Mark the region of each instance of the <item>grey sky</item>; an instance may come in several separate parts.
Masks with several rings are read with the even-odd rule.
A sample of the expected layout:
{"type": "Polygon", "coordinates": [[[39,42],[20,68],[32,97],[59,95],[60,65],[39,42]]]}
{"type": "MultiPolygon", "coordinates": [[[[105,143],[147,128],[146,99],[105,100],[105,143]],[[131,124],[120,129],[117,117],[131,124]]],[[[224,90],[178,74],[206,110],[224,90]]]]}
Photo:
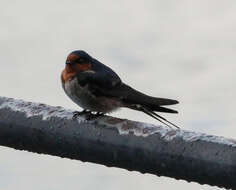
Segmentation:
{"type": "MultiPolygon", "coordinates": [[[[77,1],[71,0],[57,1],[3,0],[0,7],[0,21],[1,25],[0,36],[0,72],[1,96],[20,98],[26,100],[63,106],[68,108],[79,109],[65,96],[60,84],[59,77],[67,55],[71,50],[80,49],[88,51],[91,55],[114,69],[124,81],[137,89],[152,95],[163,97],[176,98],[182,103],[175,107],[181,112],[177,115],[164,115],[169,119],[185,129],[234,138],[236,138],[236,120],[234,112],[236,104],[234,99],[236,95],[235,84],[236,59],[235,55],[236,45],[235,33],[236,29],[236,2],[232,0],[223,1],[219,0],[184,0],[180,1],[168,0],[113,1],[97,0],[77,1]]],[[[0,188],[5,190],[16,189],[79,189],[128,189],[156,189],[160,188],[171,189],[175,188],[188,189],[218,189],[215,187],[203,186],[193,183],[188,183],[163,177],[159,178],[152,175],[142,175],[138,173],[65,159],[17,151],[2,147],[0,147],[0,188]]],[[[123,109],[112,115],[130,119],[155,123],[157,122],[143,114],[123,109]]]]}

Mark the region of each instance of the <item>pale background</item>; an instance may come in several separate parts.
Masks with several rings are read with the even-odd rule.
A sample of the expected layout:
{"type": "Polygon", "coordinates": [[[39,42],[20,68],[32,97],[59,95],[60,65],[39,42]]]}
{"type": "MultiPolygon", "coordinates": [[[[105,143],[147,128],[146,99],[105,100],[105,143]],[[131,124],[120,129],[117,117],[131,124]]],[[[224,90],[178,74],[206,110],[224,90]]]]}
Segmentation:
{"type": "MultiPolygon", "coordinates": [[[[38,1],[26,0],[1,0],[0,7],[0,76],[1,96],[20,98],[25,100],[63,106],[67,108],[78,109],[65,95],[60,85],[60,73],[64,66],[65,58],[70,51],[77,49],[82,49],[114,69],[124,81],[135,88],[151,95],[178,99],[182,103],[175,107],[181,113],[177,115],[164,115],[169,119],[185,129],[228,137],[236,138],[235,96],[236,48],[236,0],[180,0],[141,0],[134,1],[76,0],[42,0],[38,1]]],[[[0,189],[9,190],[13,189],[24,190],[33,189],[37,190],[88,189],[108,189],[150,190],[159,189],[175,189],[210,190],[218,188],[173,179],[135,172],[129,172],[123,169],[113,168],[108,168],[104,166],[45,155],[41,155],[0,147],[0,189]]],[[[123,109],[112,115],[152,123],[159,123],[143,114],[123,109]]]]}

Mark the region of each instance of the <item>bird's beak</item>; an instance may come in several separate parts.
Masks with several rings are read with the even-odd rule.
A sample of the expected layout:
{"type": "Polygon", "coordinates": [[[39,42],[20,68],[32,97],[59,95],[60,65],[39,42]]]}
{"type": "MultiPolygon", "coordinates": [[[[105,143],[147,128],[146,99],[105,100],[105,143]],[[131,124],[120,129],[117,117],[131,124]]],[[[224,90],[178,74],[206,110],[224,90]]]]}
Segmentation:
{"type": "Polygon", "coordinates": [[[72,65],[72,64],[69,60],[68,62],[67,60],[66,65],[72,65]]]}

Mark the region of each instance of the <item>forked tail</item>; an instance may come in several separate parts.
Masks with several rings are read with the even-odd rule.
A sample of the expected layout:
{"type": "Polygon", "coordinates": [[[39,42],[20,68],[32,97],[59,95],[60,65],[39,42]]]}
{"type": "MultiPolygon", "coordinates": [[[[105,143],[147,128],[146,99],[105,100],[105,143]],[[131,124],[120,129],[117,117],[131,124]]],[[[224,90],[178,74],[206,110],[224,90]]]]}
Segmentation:
{"type": "MultiPolygon", "coordinates": [[[[173,123],[169,121],[163,117],[156,113],[150,109],[144,106],[138,105],[136,105],[136,109],[143,112],[148,115],[152,117],[165,125],[171,128],[173,128],[170,126],[173,126],[177,128],[178,129],[180,129],[180,127],[179,127],[173,123]]],[[[165,107],[160,107],[163,108],[165,107]]],[[[164,108],[167,109],[169,108],[164,108]]],[[[170,113],[169,111],[168,113],[170,113]]],[[[175,111],[174,113],[176,113],[175,111]]]]}

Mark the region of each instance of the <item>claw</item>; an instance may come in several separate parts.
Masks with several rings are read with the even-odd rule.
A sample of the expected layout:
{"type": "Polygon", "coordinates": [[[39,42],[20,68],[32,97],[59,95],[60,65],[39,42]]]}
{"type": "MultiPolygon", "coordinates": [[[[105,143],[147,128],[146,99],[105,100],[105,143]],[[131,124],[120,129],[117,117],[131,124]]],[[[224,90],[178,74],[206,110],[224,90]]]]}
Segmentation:
{"type": "Polygon", "coordinates": [[[91,111],[87,110],[84,110],[80,112],[78,111],[73,112],[72,120],[73,118],[73,120],[77,119],[77,117],[82,115],[90,113],[91,115],[91,111]]]}
{"type": "Polygon", "coordinates": [[[99,117],[104,116],[104,113],[100,112],[97,112],[94,114],[90,112],[90,114],[86,116],[86,120],[89,120],[87,121],[95,119],[99,117]]]}

